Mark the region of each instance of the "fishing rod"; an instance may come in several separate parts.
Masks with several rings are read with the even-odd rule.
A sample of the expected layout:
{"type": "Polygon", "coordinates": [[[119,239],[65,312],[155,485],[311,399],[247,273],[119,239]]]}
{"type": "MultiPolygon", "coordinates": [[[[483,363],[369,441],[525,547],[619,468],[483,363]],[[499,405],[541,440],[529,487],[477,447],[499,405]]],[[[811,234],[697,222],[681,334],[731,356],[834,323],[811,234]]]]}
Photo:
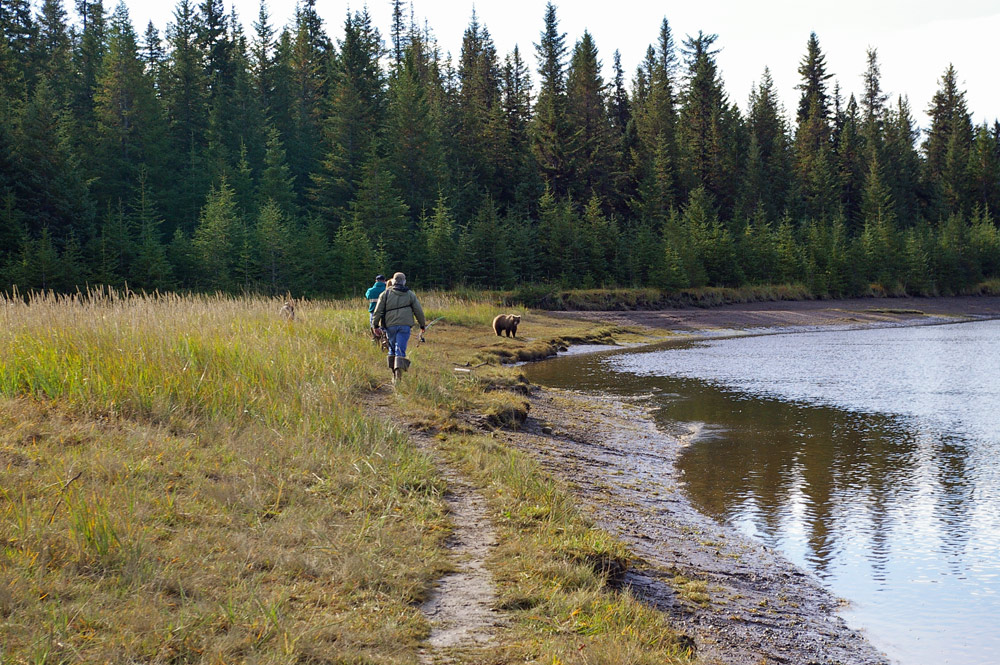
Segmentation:
{"type": "Polygon", "coordinates": [[[446,317],[441,316],[427,324],[424,329],[425,330],[420,332],[419,340],[421,343],[425,342],[424,332],[428,328],[446,317]]]}

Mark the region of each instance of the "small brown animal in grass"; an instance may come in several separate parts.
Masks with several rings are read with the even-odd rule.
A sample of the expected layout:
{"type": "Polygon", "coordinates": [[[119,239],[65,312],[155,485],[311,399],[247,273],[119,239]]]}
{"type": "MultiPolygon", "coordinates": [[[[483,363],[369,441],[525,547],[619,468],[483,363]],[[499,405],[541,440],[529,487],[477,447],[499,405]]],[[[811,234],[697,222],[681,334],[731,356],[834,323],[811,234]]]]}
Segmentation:
{"type": "Polygon", "coordinates": [[[279,310],[279,316],[287,320],[292,321],[295,319],[295,309],[294,305],[292,301],[288,300],[282,306],[279,310]]]}
{"type": "Polygon", "coordinates": [[[493,321],[493,329],[497,336],[501,336],[505,332],[507,337],[516,337],[516,331],[521,319],[521,315],[497,315],[493,321]]]}

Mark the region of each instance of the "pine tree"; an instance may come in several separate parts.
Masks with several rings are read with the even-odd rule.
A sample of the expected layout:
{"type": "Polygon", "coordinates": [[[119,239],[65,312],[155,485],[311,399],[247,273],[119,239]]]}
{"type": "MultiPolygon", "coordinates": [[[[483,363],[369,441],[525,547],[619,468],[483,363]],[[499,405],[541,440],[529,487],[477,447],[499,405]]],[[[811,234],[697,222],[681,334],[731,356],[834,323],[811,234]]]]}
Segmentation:
{"type": "Polygon", "coordinates": [[[459,262],[457,235],[457,225],[447,204],[447,200],[443,195],[439,195],[432,215],[426,219],[422,229],[426,248],[425,261],[426,265],[423,281],[429,286],[448,288],[454,283],[459,262]]]}
{"type": "Polygon", "coordinates": [[[969,202],[968,161],[972,143],[973,131],[970,115],[966,107],[965,92],[958,89],[957,73],[951,64],[940,80],[940,87],[932,99],[928,112],[931,122],[923,148],[925,156],[924,180],[928,195],[926,204],[927,214],[932,217],[942,216],[950,212],[964,212],[969,202]]]}
{"type": "Polygon", "coordinates": [[[901,227],[905,228],[913,226],[919,221],[921,214],[918,196],[920,189],[920,158],[915,147],[919,133],[910,114],[909,105],[905,98],[900,96],[896,105],[888,114],[885,126],[885,143],[884,147],[886,180],[889,186],[892,198],[896,205],[896,217],[901,227]]]}
{"type": "Polygon", "coordinates": [[[310,195],[314,211],[331,230],[348,217],[347,209],[357,190],[357,184],[362,176],[362,168],[372,150],[384,122],[386,101],[384,77],[379,62],[383,52],[380,35],[372,25],[370,16],[364,11],[347,16],[344,28],[344,38],[340,45],[340,55],[336,64],[336,79],[330,94],[329,111],[323,129],[325,154],[317,171],[312,175],[310,195]]]}
{"type": "Polygon", "coordinates": [[[600,73],[602,65],[598,59],[597,47],[590,33],[586,31],[574,48],[567,77],[567,120],[573,141],[573,164],[574,180],[571,187],[572,196],[580,201],[593,196],[602,197],[609,196],[611,189],[610,176],[612,167],[613,147],[610,119],[608,114],[606,85],[600,73]]]}
{"type": "Polygon", "coordinates": [[[67,24],[67,15],[61,0],[43,0],[40,14],[37,23],[37,39],[34,50],[38,73],[47,79],[55,97],[62,108],[68,106],[73,96],[73,79],[71,39],[67,24]]]}
{"type": "Polygon", "coordinates": [[[290,277],[288,270],[293,251],[292,230],[286,215],[280,206],[273,199],[269,199],[260,207],[254,231],[255,238],[254,247],[256,251],[255,262],[258,278],[270,294],[277,294],[289,289],[290,277]]]}
{"type": "Polygon", "coordinates": [[[237,216],[234,192],[224,177],[218,187],[211,187],[192,240],[198,263],[199,281],[204,287],[215,290],[229,290],[235,288],[238,284],[239,255],[243,247],[242,222],[237,216]]]}
{"type": "Polygon", "coordinates": [[[414,238],[414,226],[410,217],[408,208],[399,195],[394,179],[385,161],[373,152],[363,168],[356,198],[350,203],[350,214],[355,230],[359,229],[367,234],[373,247],[380,242],[384,244],[389,262],[393,265],[400,266],[404,265],[414,256],[411,251],[414,238]]]}
{"type": "Polygon", "coordinates": [[[990,211],[1000,210],[1000,144],[986,122],[976,128],[974,141],[970,154],[969,174],[970,180],[972,199],[975,205],[990,211]]]}
{"type": "Polygon", "coordinates": [[[535,46],[540,78],[540,86],[535,108],[533,127],[533,149],[540,170],[548,186],[557,197],[569,194],[572,177],[571,166],[574,156],[572,150],[570,130],[566,115],[566,63],[567,47],[565,43],[566,33],[560,33],[555,7],[550,1],[546,6],[544,25],[539,41],[535,46]]]}
{"type": "MultiPolygon", "coordinates": [[[[125,4],[120,2],[113,14],[108,31],[109,40],[95,98],[95,110],[98,142],[95,148],[101,175],[96,187],[96,193],[100,201],[128,201],[137,180],[142,164],[159,164],[165,148],[165,126],[151,80],[145,73],[139,57],[135,34],[125,4]]],[[[158,181],[158,172],[152,176],[158,181]]]]}
{"type": "Polygon", "coordinates": [[[36,87],[32,97],[22,110],[14,145],[15,165],[14,194],[17,206],[24,214],[30,236],[35,239],[43,228],[48,230],[54,242],[61,242],[71,228],[77,230],[79,236],[84,236],[91,230],[94,217],[94,206],[83,170],[71,144],[68,118],[61,110],[44,77],[36,87]]]}
{"type": "Polygon", "coordinates": [[[284,148],[278,131],[272,127],[268,132],[266,151],[263,170],[260,175],[256,198],[259,207],[263,207],[269,201],[273,202],[285,216],[294,217],[297,212],[296,199],[294,189],[294,180],[286,161],[284,148]]]}
{"type": "Polygon", "coordinates": [[[750,137],[742,196],[742,208],[746,211],[754,210],[759,207],[767,219],[778,219],[787,207],[791,190],[792,166],[791,144],[781,105],[769,70],[765,68],[760,83],[751,91],[747,127],[750,137]]]}
{"type": "Polygon", "coordinates": [[[689,37],[685,43],[688,84],[684,94],[684,103],[681,111],[678,142],[683,165],[682,180],[688,190],[704,187],[723,208],[724,212],[730,212],[735,188],[733,178],[736,166],[735,155],[731,152],[734,147],[733,120],[715,61],[716,50],[711,49],[718,35],[707,35],[700,32],[696,37],[689,37]]]}
{"type": "Polygon", "coordinates": [[[172,282],[172,269],[167,257],[167,250],[163,243],[161,232],[162,221],[157,212],[148,188],[147,172],[143,169],[139,175],[139,184],[136,197],[133,203],[132,215],[138,230],[138,240],[132,265],[129,274],[129,282],[132,287],[149,291],[170,289],[172,282]]]}
{"type": "Polygon", "coordinates": [[[171,146],[170,155],[170,171],[176,175],[170,181],[171,191],[167,192],[165,210],[170,211],[169,229],[178,225],[188,229],[194,226],[210,183],[203,166],[202,155],[206,142],[208,110],[202,51],[198,47],[199,26],[196,11],[190,0],[179,0],[174,12],[174,22],[167,28],[167,40],[170,46],[170,57],[162,95],[168,120],[171,146]]]}
{"type": "Polygon", "coordinates": [[[497,176],[500,194],[497,202],[508,210],[523,215],[534,207],[542,188],[532,150],[531,126],[532,116],[532,86],[528,67],[521,57],[517,46],[505,59],[501,88],[503,117],[505,125],[503,150],[499,156],[501,160],[497,176]]]}

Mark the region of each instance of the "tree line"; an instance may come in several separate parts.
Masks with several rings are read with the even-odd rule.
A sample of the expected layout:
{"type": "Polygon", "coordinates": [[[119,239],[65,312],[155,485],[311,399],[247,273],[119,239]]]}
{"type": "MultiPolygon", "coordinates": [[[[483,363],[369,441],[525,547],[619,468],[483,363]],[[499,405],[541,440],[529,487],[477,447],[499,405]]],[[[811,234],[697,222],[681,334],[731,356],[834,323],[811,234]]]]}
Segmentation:
{"type": "Polygon", "coordinates": [[[0,7],[0,288],[73,290],[89,283],[150,290],[253,291],[307,295],[357,294],[377,272],[405,271],[420,287],[506,287],[538,283],[583,287],[643,285],[664,288],[802,282],[816,295],[858,295],[877,287],[896,294],[960,293],[1000,274],[1000,237],[991,215],[1000,205],[1000,123],[974,125],[954,67],[945,68],[928,112],[931,125],[921,133],[904,95],[891,99],[882,88],[877,51],[869,50],[861,97],[844,96],[829,71],[816,33],[809,36],[798,67],[800,99],[789,120],[766,68],[742,111],[728,96],[716,64],[715,34],[688,35],[679,46],[665,18],[637,70],[627,76],[615,51],[612,81],[604,80],[598,46],[587,31],[571,46],[560,30],[556,6],[547,5],[534,53],[498,53],[488,28],[473,14],[456,61],[442,53],[429,28],[418,26],[402,0],[393,0],[393,18],[386,41],[366,10],[348,12],[335,44],[311,0],[301,0],[289,26],[276,28],[263,1],[249,33],[220,0],[179,0],[163,35],[151,22],[140,37],[123,2],[109,13],[100,0],[75,0],[75,23],[61,1],[4,0],[0,7]]]}

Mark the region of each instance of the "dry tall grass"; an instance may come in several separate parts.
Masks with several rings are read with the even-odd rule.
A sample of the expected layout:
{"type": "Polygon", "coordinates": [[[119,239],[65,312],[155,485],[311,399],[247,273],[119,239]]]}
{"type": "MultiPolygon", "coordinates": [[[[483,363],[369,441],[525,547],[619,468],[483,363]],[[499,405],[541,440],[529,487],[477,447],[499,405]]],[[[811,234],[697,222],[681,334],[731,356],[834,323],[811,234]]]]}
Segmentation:
{"type": "Polygon", "coordinates": [[[280,302],[263,298],[124,296],[107,292],[74,297],[46,296],[0,301],[0,660],[7,662],[317,662],[334,659],[411,661],[428,625],[415,606],[445,565],[441,545],[445,523],[439,496],[443,487],[428,459],[414,450],[400,431],[366,416],[357,404],[381,379],[377,354],[361,341],[366,318],[355,309],[302,306],[294,324],[277,318],[280,302]]]}
{"type": "Polygon", "coordinates": [[[541,356],[565,341],[597,338],[622,332],[531,314],[524,318],[518,339],[496,338],[489,326],[498,309],[484,300],[451,294],[421,294],[431,326],[426,344],[412,341],[414,367],[393,393],[381,354],[366,339],[367,318],[359,302],[298,303],[294,322],[279,318],[280,300],[253,297],[126,295],[98,292],[70,297],[46,295],[0,300],[0,663],[222,663],[413,663],[430,626],[417,607],[449,563],[443,541],[449,530],[440,495],[445,488],[429,458],[412,447],[403,432],[364,409],[377,398],[423,427],[439,430],[439,453],[481,486],[504,542],[490,562],[504,605],[516,618],[494,646],[467,654],[475,662],[653,663],[687,662],[664,617],[609,586],[607,576],[593,564],[626,558],[624,549],[578,514],[571,497],[529,458],[469,430],[468,413],[514,427],[528,411],[518,371],[491,366],[456,374],[455,365],[541,356]]]}

